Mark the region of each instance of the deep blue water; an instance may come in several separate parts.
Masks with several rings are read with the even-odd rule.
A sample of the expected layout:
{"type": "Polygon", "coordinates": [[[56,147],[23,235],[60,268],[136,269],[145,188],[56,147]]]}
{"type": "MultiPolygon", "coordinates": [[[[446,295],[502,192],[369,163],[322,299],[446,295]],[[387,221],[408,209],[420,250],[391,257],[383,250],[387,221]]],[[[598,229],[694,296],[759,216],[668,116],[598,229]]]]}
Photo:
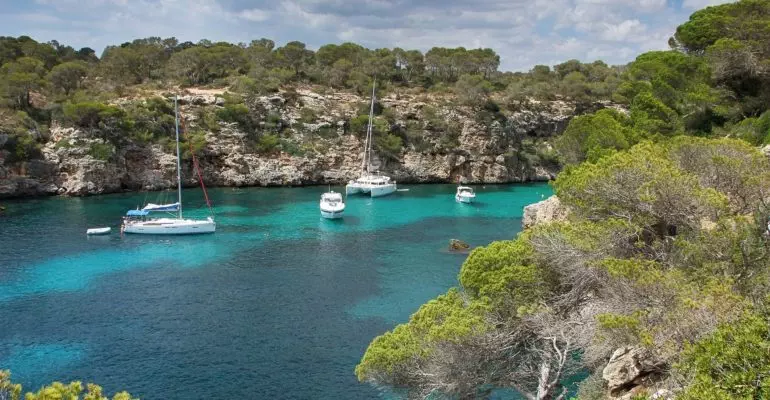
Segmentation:
{"type": "MultiPolygon", "coordinates": [[[[520,230],[522,207],[551,194],[547,184],[478,186],[477,205],[455,204],[453,185],[413,185],[409,191],[383,198],[349,197],[344,221],[321,220],[317,201],[324,187],[272,189],[215,189],[211,191],[218,225],[214,235],[178,237],[120,236],[117,232],[119,218],[127,209],[174,193],[110,195],[85,198],[53,198],[6,202],[7,210],[0,218],[0,369],[11,369],[14,379],[30,391],[52,381],[82,380],[102,384],[109,393],[124,389],[143,399],[269,398],[274,399],[365,399],[389,396],[368,385],[357,383],[353,370],[371,339],[405,321],[422,303],[456,285],[456,277],[465,256],[445,251],[449,238],[460,238],[475,246],[513,237],[520,230]],[[112,236],[86,238],[86,227],[113,226],[112,236]]],[[[206,215],[199,190],[185,191],[186,216],[206,215]]]]}

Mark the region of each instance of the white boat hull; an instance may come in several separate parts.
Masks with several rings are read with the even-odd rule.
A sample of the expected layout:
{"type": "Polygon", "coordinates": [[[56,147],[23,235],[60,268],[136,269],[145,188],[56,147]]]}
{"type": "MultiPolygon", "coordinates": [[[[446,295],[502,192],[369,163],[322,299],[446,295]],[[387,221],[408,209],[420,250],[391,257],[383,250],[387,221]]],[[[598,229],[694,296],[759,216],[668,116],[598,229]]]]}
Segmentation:
{"type": "Polygon", "coordinates": [[[105,235],[110,233],[112,228],[108,227],[103,227],[105,228],[93,228],[87,229],[86,235],[105,235]]]}
{"type": "Polygon", "coordinates": [[[324,210],[322,209],[320,213],[322,218],[329,219],[338,219],[343,217],[344,213],[344,208],[343,210],[335,211],[330,211],[324,210]]]}
{"type": "Polygon", "coordinates": [[[388,195],[393,193],[397,191],[396,184],[388,184],[386,185],[372,187],[370,190],[371,197],[380,197],[388,195]]]}
{"type": "Polygon", "coordinates": [[[395,183],[382,185],[363,185],[356,183],[351,183],[346,186],[346,195],[357,194],[368,194],[372,197],[380,197],[388,195],[393,193],[397,191],[397,187],[395,183]]]}
{"type": "Polygon", "coordinates": [[[469,204],[473,202],[475,198],[475,196],[464,196],[456,195],[455,197],[456,201],[460,203],[469,204]]]}
{"type": "Polygon", "coordinates": [[[166,218],[162,219],[143,221],[132,222],[124,224],[123,229],[123,233],[140,234],[165,235],[183,235],[192,234],[215,233],[216,223],[210,218],[206,220],[196,220],[182,219],[184,220],[166,218]]]}
{"type": "Polygon", "coordinates": [[[339,204],[335,206],[322,202],[321,201],[320,207],[320,211],[321,217],[328,219],[338,219],[343,217],[345,208],[345,204],[339,204]]]}

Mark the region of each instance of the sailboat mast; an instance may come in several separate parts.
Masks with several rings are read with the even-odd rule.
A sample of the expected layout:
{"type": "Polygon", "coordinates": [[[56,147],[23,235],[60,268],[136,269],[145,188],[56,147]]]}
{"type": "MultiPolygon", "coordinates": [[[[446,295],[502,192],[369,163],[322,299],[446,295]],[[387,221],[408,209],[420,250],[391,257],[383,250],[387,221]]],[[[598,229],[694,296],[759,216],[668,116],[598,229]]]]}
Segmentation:
{"type": "Polygon", "coordinates": [[[376,83],[376,76],[373,81],[373,86],[371,100],[370,110],[368,122],[367,135],[367,146],[365,150],[365,154],[366,170],[367,174],[370,172],[371,160],[372,135],[372,131],[373,117],[375,97],[376,83]]]}
{"type": "Polygon", "coordinates": [[[182,193],[181,170],[180,162],[181,158],[180,156],[179,133],[179,127],[178,104],[178,98],[175,94],[174,100],[175,116],[176,147],[177,157],[177,171],[178,193],[178,218],[182,220],[182,193]]]}

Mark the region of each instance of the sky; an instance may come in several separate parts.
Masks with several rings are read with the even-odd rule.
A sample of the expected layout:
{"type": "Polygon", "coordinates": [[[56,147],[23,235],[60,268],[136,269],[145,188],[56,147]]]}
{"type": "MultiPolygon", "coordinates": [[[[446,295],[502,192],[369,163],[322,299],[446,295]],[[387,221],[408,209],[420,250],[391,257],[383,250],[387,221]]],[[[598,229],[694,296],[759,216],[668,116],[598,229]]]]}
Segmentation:
{"type": "Polygon", "coordinates": [[[443,47],[492,48],[501,56],[501,70],[526,71],[538,64],[554,65],[573,58],[586,62],[600,59],[610,64],[625,64],[644,51],[666,49],[668,40],[678,25],[686,21],[692,12],[706,6],[729,2],[724,0],[17,0],[0,0],[0,36],[28,35],[39,41],[55,40],[76,48],[91,47],[100,54],[105,46],[148,36],[175,37],[182,41],[196,42],[201,39],[239,43],[264,37],[274,40],[279,46],[293,40],[301,41],[314,50],[324,44],[352,41],[370,48],[382,47],[427,50],[435,46],[443,47]]]}

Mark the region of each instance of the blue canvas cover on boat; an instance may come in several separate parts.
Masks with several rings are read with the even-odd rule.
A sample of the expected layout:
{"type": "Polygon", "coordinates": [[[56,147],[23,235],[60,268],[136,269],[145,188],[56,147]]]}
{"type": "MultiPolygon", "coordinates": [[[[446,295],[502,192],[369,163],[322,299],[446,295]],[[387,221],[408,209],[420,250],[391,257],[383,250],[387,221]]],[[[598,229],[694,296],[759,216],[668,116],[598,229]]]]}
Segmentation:
{"type": "Polygon", "coordinates": [[[129,210],[126,215],[129,216],[145,216],[149,215],[149,212],[144,210],[129,210]]]}

